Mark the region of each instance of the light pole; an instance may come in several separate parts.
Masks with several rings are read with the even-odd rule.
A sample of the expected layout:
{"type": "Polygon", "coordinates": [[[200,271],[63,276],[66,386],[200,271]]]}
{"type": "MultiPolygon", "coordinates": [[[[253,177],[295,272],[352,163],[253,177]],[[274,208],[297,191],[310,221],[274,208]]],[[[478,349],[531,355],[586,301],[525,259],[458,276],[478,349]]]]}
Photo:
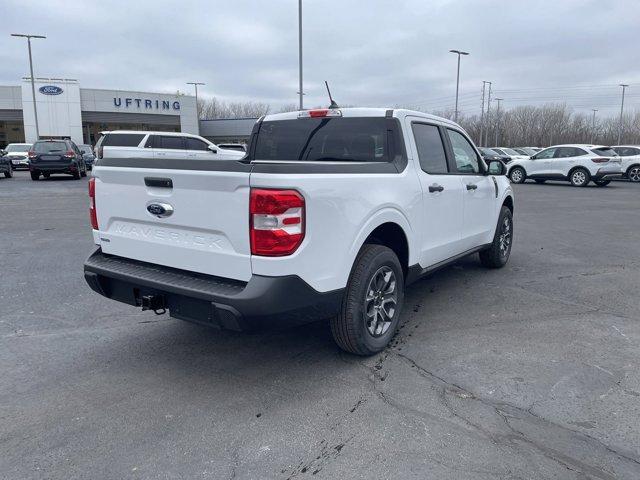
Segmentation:
{"type": "Polygon", "coordinates": [[[31,38],[45,39],[47,37],[42,35],[20,34],[12,34],[10,36],[27,38],[28,44],[29,63],[30,67],[31,84],[33,101],[34,116],[35,122],[36,136],[36,140],[38,140],[40,136],[39,133],[39,129],[37,113],[35,92],[35,88],[33,68],[31,46],[31,38]]]}
{"type": "Polygon", "coordinates": [[[303,102],[303,61],[302,38],[302,0],[298,0],[298,19],[299,23],[298,27],[299,45],[299,107],[300,111],[304,109],[303,102]]]}
{"type": "Polygon", "coordinates": [[[488,94],[487,109],[486,120],[487,118],[487,126],[485,136],[485,145],[483,146],[488,146],[489,135],[490,123],[490,108],[491,100],[492,86],[492,82],[488,82],[489,86],[488,94]]]}
{"type": "Polygon", "coordinates": [[[198,121],[200,120],[200,116],[198,100],[198,86],[201,85],[206,85],[205,83],[199,82],[186,82],[186,84],[194,85],[195,89],[196,109],[198,121]]]}
{"type": "Polygon", "coordinates": [[[451,53],[457,54],[457,69],[456,92],[455,106],[454,117],[454,121],[457,122],[458,118],[458,105],[459,89],[460,67],[460,59],[461,55],[468,55],[470,53],[457,50],[450,50],[450,54],[451,53]]]}
{"type": "Polygon", "coordinates": [[[591,139],[591,143],[593,144],[595,140],[595,128],[596,112],[599,110],[595,109],[592,109],[593,114],[592,115],[592,122],[591,139]]]}
{"type": "Polygon", "coordinates": [[[505,99],[501,98],[495,98],[496,103],[497,102],[496,114],[496,118],[495,139],[495,146],[497,147],[499,146],[498,141],[499,128],[500,116],[500,102],[505,99]]]}
{"type": "Polygon", "coordinates": [[[483,146],[483,136],[484,120],[484,116],[485,96],[486,84],[491,84],[491,82],[485,81],[483,81],[482,94],[482,105],[481,110],[480,129],[479,142],[479,146],[483,146]]]}
{"type": "Polygon", "coordinates": [[[622,88],[622,97],[621,104],[620,119],[620,123],[618,137],[618,145],[622,144],[621,143],[622,134],[624,125],[623,122],[623,114],[624,104],[625,92],[626,88],[630,85],[626,84],[619,84],[622,88]]]}

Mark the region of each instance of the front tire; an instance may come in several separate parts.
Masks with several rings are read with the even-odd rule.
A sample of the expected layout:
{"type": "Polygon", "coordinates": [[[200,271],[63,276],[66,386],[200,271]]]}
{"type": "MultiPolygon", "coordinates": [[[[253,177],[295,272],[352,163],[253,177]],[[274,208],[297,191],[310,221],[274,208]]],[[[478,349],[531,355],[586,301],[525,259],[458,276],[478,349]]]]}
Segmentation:
{"type": "Polygon", "coordinates": [[[337,316],[331,319],[331,329],[334,339],[340,348],[348,352],[359,355],[372,355],[384,349],[393,337],[398,324],[404,297],[404,273],[398,257],[390,248],[381,245],[365,244],[358,255],[351,272],[340,311],[337,316]]]}
{"type": "Polygon", "coordinates": [[[509,258],[513,239],[513,218],[511,210],[505,206],[502,206],[493,240],[490,247],[479,252],[480,260],[483,266],[490,268],[501,268],[506,264],[509,258]]]}
{"type": "Polygon", "coordinates": [[[81,173],[82,178],[87,176],[87,170],[86,163],[83,167],[83,169],[81,173]]]}
{"type": "Polygon", "coordinates": [[[36,172],[30,172],[31,179],[34,181],[40,180],[39,179],[40,174],[36,172]]]}
{"type": "Polygon", "coordinates": [[[634,183],[640,183],[640,165],[633,165],[627,170],[626,175],[629,180],[634,183]]]}
{"type": "Polygon", "coordinates": [[[580,187],[586,187],[590,180],[590,173],[586,169],[582,168],[577,168],[571,173],[570,177],[570,181],[573,186],[580,187]]]}
{"type": "Polygon", "coordinates": [[[509,173],[509,177],[512,183],[519,184],[523,183],[526,179],[526,174],[525,170],[521,167],[513,167],[509,173]]]}
{"type": "Polygon", "coordinates": [[[8,170],[4,172],[4,176],[7,178],[11,178],[13,177],[13,173],[11,168],[10,166],[8,170]]]}

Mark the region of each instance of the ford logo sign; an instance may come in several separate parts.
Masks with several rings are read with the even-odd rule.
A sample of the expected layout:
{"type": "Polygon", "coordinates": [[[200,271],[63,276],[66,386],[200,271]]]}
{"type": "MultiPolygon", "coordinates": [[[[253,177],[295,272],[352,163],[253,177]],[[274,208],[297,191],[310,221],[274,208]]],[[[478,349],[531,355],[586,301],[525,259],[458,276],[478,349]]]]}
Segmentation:
{"type": "Polygon", "coordinates": [[[147,205],[147,211],[152,215],[158,218],[164,218],[168,217],[173,214],[174,210],[170,204],[164,203],[158,203],[154,202],[147,205]]]}
{"type": "Polygon", "coordinates": [[[57,86],[49,85],[45,86],[43,86],[39,88],[39,92],[45,95],[58,95],[62,93],[63,93],[63,89],[57,86]]]}

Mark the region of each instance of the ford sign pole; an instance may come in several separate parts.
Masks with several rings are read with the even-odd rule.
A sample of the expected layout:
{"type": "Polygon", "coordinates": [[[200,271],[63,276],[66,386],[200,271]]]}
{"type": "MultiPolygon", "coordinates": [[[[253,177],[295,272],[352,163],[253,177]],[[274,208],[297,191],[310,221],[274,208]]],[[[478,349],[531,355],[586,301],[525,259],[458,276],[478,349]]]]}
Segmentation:
{"type": "Polygon", "coordinates": [[[31,38],[38,38],[45,39],[46,36],[37,35],[21,34],[11,34],[11,36],[18,37],[22,37],[27,38],[28,42],[29,63],[30,67],[30,72],[33,104],[36,134],[36,140],[40,139],[38,121],[36,104],[35,89],[34,77],[33,68],[31,46],[31,38]]]}

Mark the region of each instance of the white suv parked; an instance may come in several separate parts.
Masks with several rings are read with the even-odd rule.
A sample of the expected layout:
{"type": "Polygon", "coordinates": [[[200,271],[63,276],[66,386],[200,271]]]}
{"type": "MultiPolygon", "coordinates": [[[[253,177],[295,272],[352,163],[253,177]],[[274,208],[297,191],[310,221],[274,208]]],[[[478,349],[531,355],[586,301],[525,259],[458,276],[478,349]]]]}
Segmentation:
{"type": "Polygon", "coordinates": [[[265,116],[254,125],[247,157],[240,161],[188,161],[154,157],[143,163],[128,158],[105,158],[95,166],[89,185],[91,224],[97,249],[84,264],[85,278],[92,290],[112,299],[186,320],[227,329],[267,328],[328,319],[337,345],[350,352],[367,355],[383,350],[398,328],[406,284],[467,255],[479,252],[482,264],[493,269],[504,266],[510,256],[513,234],[513,193],[501,161],[494,161],[487,167],[473,143],[459,125],[445,119],[414,111],[352,108],[312,110],[265,116]]]}
{"type": "Polygon", "coordinates": [[[622,163],[621,166],[624,176],[634,183],[640,183],[640,146],[628,145],[622,145],[620,146],[613,146],[612,148],[621,158],[622,163]]]}
{"type": "Polygon", "coordinates": [[[584,187],[591,181],[601,187],[608,185],[613,178],[618,178],[622,176],[621,163],[620,157],[610,147],[593,145],[573,144],[569,145],[558,145],[547,148],[528,158],[511,161],[508,166],[508,176],[513,183],[522,183],[527,179],[532,179],[539,183],[543,183],[547,180],[563,180],[568,181],[575,186],[584,187]]]}
{"type": "Polygon", "coordinates": [[[207,139],[197,135],[175,132],[120,131],[103,131],[95,147],[95,155],[98,162],[103,158],[137,158],[141,159],[158,158],[205,160],[228,160],[241,158],[246,154],[237,151],[221,149],[207,139]]]}

